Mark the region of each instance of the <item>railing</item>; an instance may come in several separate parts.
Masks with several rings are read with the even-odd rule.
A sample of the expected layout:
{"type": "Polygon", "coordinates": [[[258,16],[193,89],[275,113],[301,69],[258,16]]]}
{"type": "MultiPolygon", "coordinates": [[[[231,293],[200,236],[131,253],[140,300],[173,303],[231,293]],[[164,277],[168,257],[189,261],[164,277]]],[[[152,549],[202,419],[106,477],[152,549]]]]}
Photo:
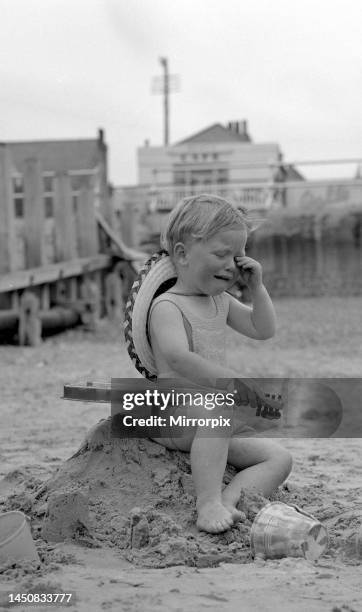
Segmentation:
{"type": "MultiPolygon", "coordinates": [[[[351,158],[350,159],[308,160],[288,162],[269,162],[271,179],[263,182],[232,182],[213,184],[182,185],[156,184],[121,188],[123,203],[133,204],[149,213],[168,212],[173,209],[176,204],[180,199],[204,193],[211,193],[224,197],[238,206],[245,207],[249,210],[267,213],[271,208],[295,206],[315,202],[315,207],[321,202],[331,202],[362,201],[362,158],[351,158]],[[319,178],[281,181],[277,176],[280,168],[304,166],[317,167],[352,165],[357,164],[358,171],[355,178],[319,178]]],[[[240,164],[244,167],[257,167],[264,164],[254,163],[240,164]]]]}
{"type": "Polygon", "coordinates": [[[166,212],[172,210],[178,201],[184,198],[199,195],[205,193],[211,193],[227,199],[236,205],[246,207],[249,209],[262,209],[269,208],[271,204],[270,192],[271,190],[271,185],[263,183],[262,185],[253,183],[243,184],[229,184],[217,184],[186,186],[166,186],[159,188],[151,187],[148,192],[149,204],[149,208],[150,212],[162,211],[166,212]]]}
{"type": "Polygon", "coordinates": [[[152,185],[131,187],[123,188],[121,200],[129,205],[133,203],[137,206],[151,213],[162,212],[168,212],[174,208],[178,201],[186,197],[195,196],[205,193],[211,193],[227,199],[232,202],[237,206],[247,207],[250,210],[267,210],[272,204],[274,200],[275,183],[229,183],[223,184],[195,185],[186,186],[162,185],[152,185]]]}

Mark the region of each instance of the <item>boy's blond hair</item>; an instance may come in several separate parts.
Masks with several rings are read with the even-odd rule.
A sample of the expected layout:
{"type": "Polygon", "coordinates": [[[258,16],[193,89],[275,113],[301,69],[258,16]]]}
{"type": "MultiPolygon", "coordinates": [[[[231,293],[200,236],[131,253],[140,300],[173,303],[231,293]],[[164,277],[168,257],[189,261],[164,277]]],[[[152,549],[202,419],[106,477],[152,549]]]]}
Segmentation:
{"type": "Polygon", "coordinates": [[[251,229],[251,225],[247,217],[247,210],[244,208],[237,208],[225,199],[216,195],[206,194],[199,195],[185,198],[181,200],[171,212],[168,221],[161,238],[161,245],[172,257],[175,245],[179,242],[186,242],[191,239],[198,240],[206,240],[210,238],[219,231],[234,228],[245,229],[248,233],[251,229]]]}

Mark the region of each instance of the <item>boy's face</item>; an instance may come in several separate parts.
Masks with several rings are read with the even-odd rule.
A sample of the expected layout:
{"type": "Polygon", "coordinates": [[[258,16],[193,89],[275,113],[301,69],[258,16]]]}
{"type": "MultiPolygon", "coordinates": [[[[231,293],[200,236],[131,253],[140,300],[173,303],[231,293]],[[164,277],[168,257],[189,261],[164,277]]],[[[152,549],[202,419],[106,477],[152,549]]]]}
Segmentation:
{"type": "Polygon", "coordinates": [[[191,241],[185,245],[184,264],[179,269],[183,282],[191,291],[199,294],[212,295],[220,294],[231,287],[235,282],[238,276],[238,270],[235,264],[234,258],[238,255],[245,255],[245,247],[247,239],[247,231],[239,228],[222,230],[205,241],[191,241]]]}

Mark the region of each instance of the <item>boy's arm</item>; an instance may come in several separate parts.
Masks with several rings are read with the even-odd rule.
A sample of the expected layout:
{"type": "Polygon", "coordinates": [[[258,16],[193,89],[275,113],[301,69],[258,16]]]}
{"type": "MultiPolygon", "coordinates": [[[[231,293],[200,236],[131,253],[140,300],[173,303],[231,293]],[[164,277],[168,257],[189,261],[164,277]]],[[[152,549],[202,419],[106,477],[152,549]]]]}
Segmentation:
{"type": "MultiPolygon", "coordinates": [[[[234,390],[236,386],[241,405],[249,405],[255,409],[258,405],[257,397],[265,399],[264,393],[252,380],[245,378],[241,379],[239,374],[231,369],[215,364],[190,350],[181,312],[175,305],[167,301],[159,302],[153,309],[150,318],[150,334],[153,351],[157,350],[167,362],[171,369],[181,377],[189,380],[198,385],[216,387],[222,389],[230,390],[230,382],[234,390]]],[[[274,403],[268,400],[267,403],[274,407],[274,403]]]]}
{"type": "Polygon", "coordinates": [[[157,304],[152,310],[150,322],[150,333],[153,350],[157,349],[162,355],[172,370],[176,372],[182,377],[192,381],[199,385],[214,386],[217,379],[233,379],[239,375],[234,371],[228,368],[213,363],[199,355],[190,351],[187,337],[181,313],[177,307],[170,302],[165,301],[157,304]]]}
{"type": "Polygon", "coordinates": [[[228,325],[237,331],[245,335],[255,339],[269,339],[275,334],[276,318],[274,308],[269,295],[262,281],[262,268],[259,262],[245,255],[235,256],[234,262],[239,271],[239,275],[242,282],[247,285],[251,295],[252,303],[252,308],[246,306],[241,304],[234,298],[230,297],[229,304],[228,325]]]}
{"type": "Polygon", "coordinates": [[[247,306],[239,302],[235,297],[229,295],[229,311],[227,320],[227,324],[236,331],[250,338],[262,340],[269,339],[275,335],[276,320],[274,308],[269,295],[264,285],[262,285],[251,292],[252,302],[252,307],[247,306]]]}

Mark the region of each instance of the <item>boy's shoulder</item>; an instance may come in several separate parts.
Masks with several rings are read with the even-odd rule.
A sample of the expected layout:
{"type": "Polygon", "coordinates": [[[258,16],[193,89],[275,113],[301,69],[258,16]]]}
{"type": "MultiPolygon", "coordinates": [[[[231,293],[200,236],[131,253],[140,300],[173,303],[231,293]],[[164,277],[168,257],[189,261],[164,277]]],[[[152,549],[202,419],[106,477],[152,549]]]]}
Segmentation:
{"type": "MultiPolygon", "coordinates": [[[[189,296],[184,296],[180,294],[169,292],[167,291],[153,300],[150,310],[150,316],[156,306],[160,305],[161,309],[164,308],[165,314],[171,311],[176,312],[177,309],[183,316],[189,316],[193,317],[193,315],[200,316],[200,306],[188,300],[189,296]]],[[[225,291],[220,294],[212,296],[216,309],[217,316],[226,317],[228,316],[230,301],[230,294],[225,291]]]]}
{"type": "Polygon", "coordinates": [[[154,298],[152,301],[151,307],[161,302],[171,302],[176,303],[177,301],[177,294],[175,294],[171,293],[167,291],[163,293],[154,298]]]}
{"type": "Polygon", "coordinates": [[[168,310],[170,304],[174,305],[178,310],[181,310],[180,304],[178,303],[177,299],[174,294],[172,294],[165,292],[153,299],[149,311],[149,318],[150,318],[156,306],[161,305],[168,310]]]}
{"type": "Polygon", "coordinates": [[[162,328],[168,325],[173,325],[178,324],[185,318],[182,307],[165,292],[153,300],[149,309],[147,327],[149,333],[151,325],[162,328]],[[154,314],[156,310],[156,316],[154,314]]]}
{"type": "MultiPolygon", "coordinates": [[[[181,302],[185,302],[185,297],[186,299],[191,296],[170,292],[172,291],[166,291],[153,299],[151,304],[152,308],[155,304],[162,302],[170,302],[174,303],[178,305],[181,302]]],[[[230,299],[231,295],[229,292],[225,291],[220,294],[212,297],[218,303],[229,304],[230,299]]]]}
{"type": "MultiPolygon", "coordinates": [[[[156,305],[162,304],[167,310],[170,304],[174,305],[179,311],[183,312],[188,310],[187,297],[189,296],[183,296],[179,294],[167,291],[153,299],[150,307],[149,314],[150,317],[156,305]]],[[[218,311],[224,311],[228,312],[229,308],[231,295],[225,291],[220,294],[212,297],[216,305],[218,311]]]]}

